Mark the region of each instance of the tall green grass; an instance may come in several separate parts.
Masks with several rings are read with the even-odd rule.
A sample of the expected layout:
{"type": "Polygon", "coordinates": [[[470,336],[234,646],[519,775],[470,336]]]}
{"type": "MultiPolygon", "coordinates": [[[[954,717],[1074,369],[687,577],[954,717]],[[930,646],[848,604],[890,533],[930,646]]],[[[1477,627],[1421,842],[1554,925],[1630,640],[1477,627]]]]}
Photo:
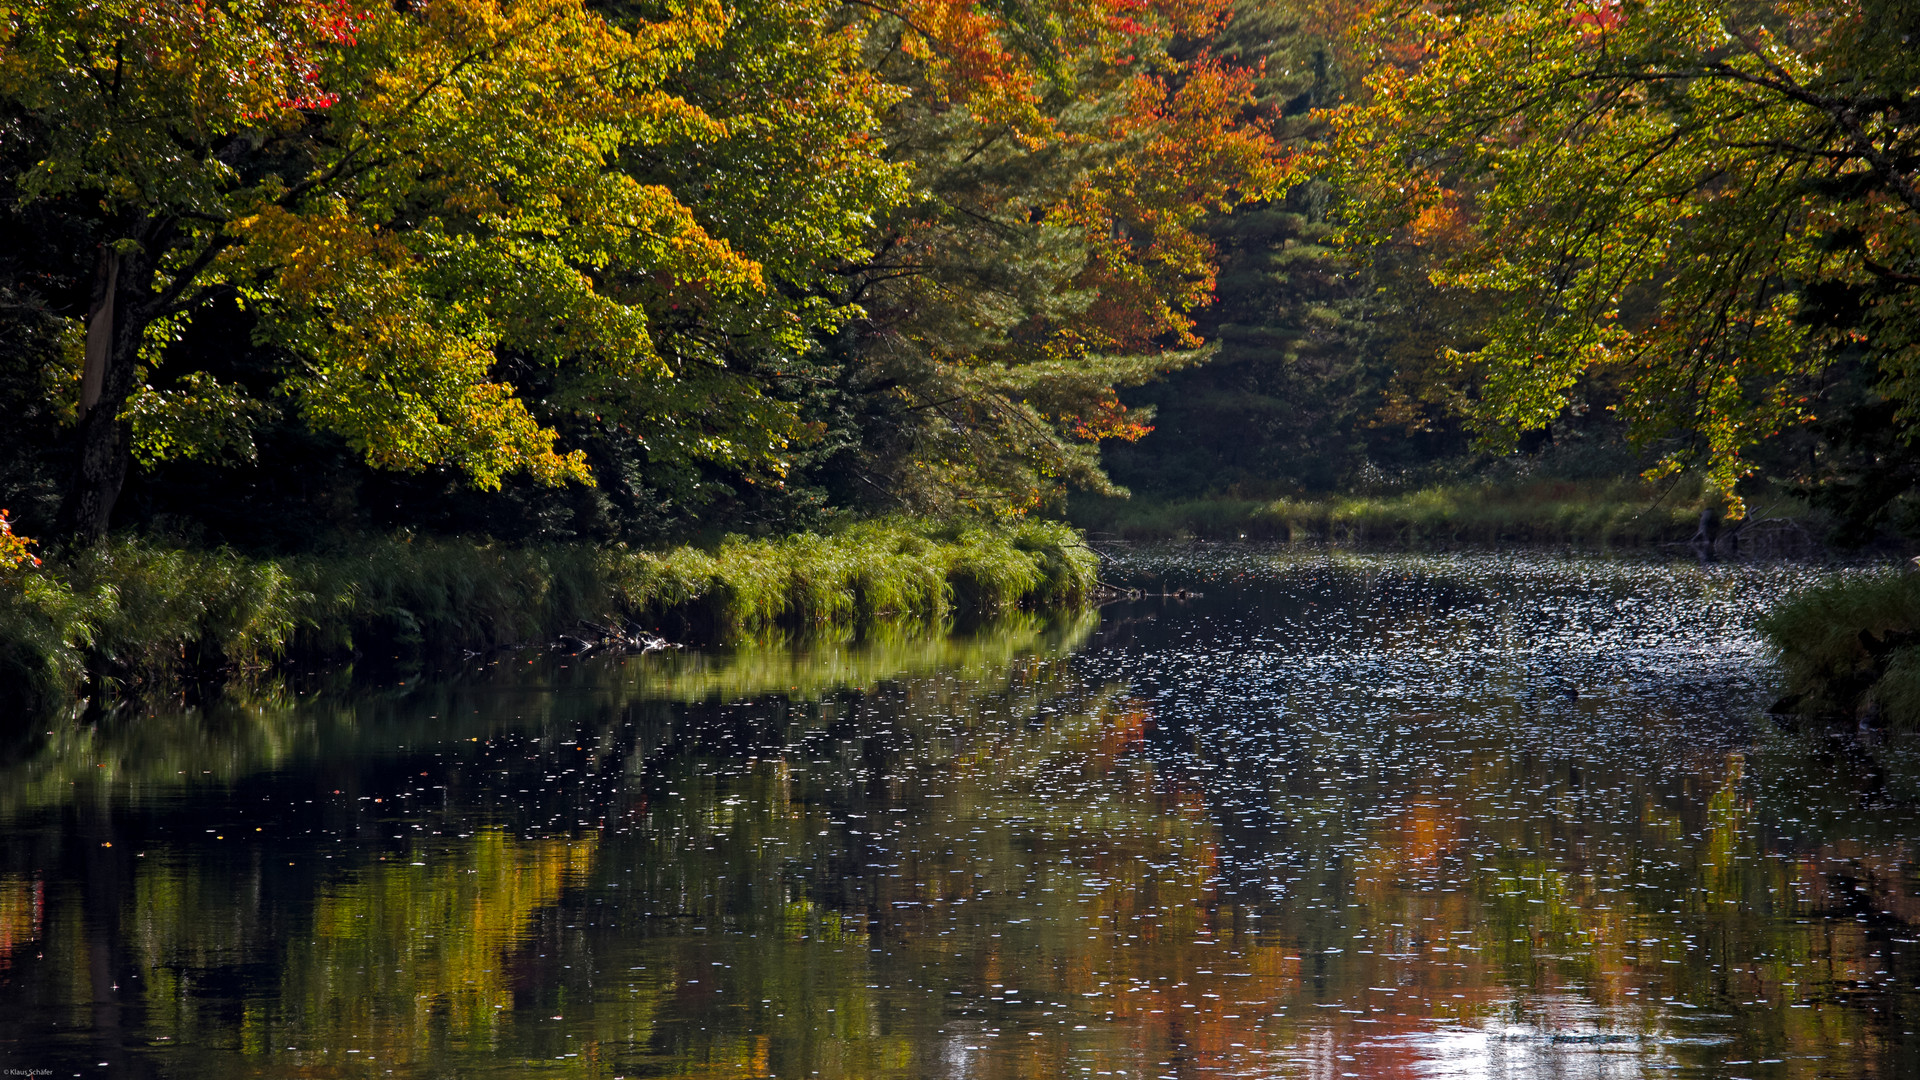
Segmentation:
{"type": "Polygon", "coordinates": [[[1460,484],[1387,494],[1268,500],[1214,498],[1174,501],[1099,500],[1076,505],[1072,520],[1097,537],[1134,541],[1239,539],[1408,546],[1442,544],[1578,543],[1599,546],[1631,546],[1686,541],[1697,531],[1701,502],[1678,492],[1665,498],[1640,481],[1554,481],[1511,484],[1460,484]]]}
{"type": "Polygon", "coordinates": [[[936,622],[956,613],[1081,604],[1094,590],[1097,559],[1068,526],[1038,521],[1005,526],[889,520],[858,523],[838,532],[764,540],[730,538],[712,547],[652,551],[573,545],[526,547],[411,537],[381,538],[331,555],[259,560],[224,551],[181,551],[130,538],[58,558],[0,592],[0,709],[32,713],[85,697],[101,699],[263,669],[288,656],[329,657],[376,650],[397,655],[547,641],[590,624],[664,629],[673,636],[722,641],[771,627],[854,625],[879,620],[936,622]]]}
{"type": "Polygon", "coordinates": [[[1780,658],[1787,694],[1782,703],[1791,711],[1818,717],[1871,719],[1883,725],[1902,728],[1920,727],[1920,572],[1891,572],[1849,577],[1804,592],[1773,610],[1759,624],[1780,658]]]}

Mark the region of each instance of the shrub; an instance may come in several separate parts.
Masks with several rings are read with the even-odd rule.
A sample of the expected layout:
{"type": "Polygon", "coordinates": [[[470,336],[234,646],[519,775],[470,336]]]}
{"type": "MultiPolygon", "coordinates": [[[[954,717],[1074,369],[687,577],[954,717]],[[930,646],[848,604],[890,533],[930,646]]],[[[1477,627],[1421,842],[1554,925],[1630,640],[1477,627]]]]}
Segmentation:
{"type": "Polygon", "coordinates": [[[1788,694],[1782,704],[1796,712],[1823,717],[1877,717],[1881,722],[1898,727],[1920,726],[1920,573],[1887,572],[1843,578],[1799,594],[1767,615],[1759,625],[1779,656],[1788,694]]]}

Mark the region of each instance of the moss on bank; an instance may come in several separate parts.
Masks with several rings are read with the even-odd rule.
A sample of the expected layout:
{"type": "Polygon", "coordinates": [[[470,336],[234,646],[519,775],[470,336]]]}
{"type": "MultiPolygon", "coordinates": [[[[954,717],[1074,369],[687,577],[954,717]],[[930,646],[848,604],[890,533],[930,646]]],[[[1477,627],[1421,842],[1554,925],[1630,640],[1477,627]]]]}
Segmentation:
{"type": "Polygon", "coordinates": [[[1777,709],[1825,719],[1859,720],[1899,728],[1920,728],[1920,573],[1891,571],[1843,578],[1798,595],[1769,613],[1759,624],[1780,658],[1786,693],[1777,709]]]}
{"type": "Polygon", "coordinates": [[[1574,543],[1597,546],[1633,546],[1687,542],[1699,528],[1701,503],[1697,491],[1660,494],[1640,481],[1561,481],[1508,484],[1459,484],[1382,495],[1337,495],[1308,499],[1249,500],[1212,498],[1178,501],[1090,500],[1076,504],[1073,521],[1097,537],[1134,541],[1181,539],[1240,539],[1382,545],[1574,543]]]}
{"type": "Polygon", "coordinates": [[[956,612],[1083,603],[1094,587],[1097,560],[1070,527],[1040,521],[1008,526],[877,521],[858,524],[831,535],[806,534],[775,540],[728,539],[714,547],[648,551],[578,545],[513,546],[397,536],[322,556],[258,560],[227,551],[184,551],[130,538],[58,558],[0,591],[0,709],[30,714],[84,696],[104,698],[266,668],[284,658],[345,656],[357,650],[445,652],[548,640],[588,623],[665,629],[672,635],[720,641],[772,626],[850,625],[877,619],[933,622],[956,612]]]}

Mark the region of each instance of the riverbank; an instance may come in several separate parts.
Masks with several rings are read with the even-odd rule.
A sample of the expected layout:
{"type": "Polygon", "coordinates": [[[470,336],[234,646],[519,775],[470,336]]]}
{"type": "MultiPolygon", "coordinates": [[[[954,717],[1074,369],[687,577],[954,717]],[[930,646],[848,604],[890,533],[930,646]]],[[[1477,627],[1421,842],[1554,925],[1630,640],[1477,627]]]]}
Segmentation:
{"type": "Polygon", "coordinates": [[[0,710],[25,716],[86,698],[98,701],[224,681],[292,659],[448,653],[573,638],[577,641],[656,634],[672,640],[718,641],[777,626],[808,627],[887,621],[935,623],[955,613],[1082,604],[1095,589],[1097,559],[1072,528],[1032,521],[1004,527],[889,520],[859,523],[838,532],[653,551],[579,544],[517,547],[462,540],[390,536],[322,555],[259,559],[224,550],[191,551],[123,537],[97,549],[53,556],[0,589],[0,710]]]}
{"type": "Polygon", "coordinates": [[[1801,593],[1774,608],[1759,625],[1779,656],[1785,692],[1774,708],[1776,713],[1898,729],[1920,728],[1920,574],[1910,568],[1841,578],[1801,593]]]}
{"type": "MultiPolygon", "coordinates": [[[[1664,492],[1640,481],[1555,481],[1455,484],[1387,494],[1348,494],[1264,500],[1217,497],[1187,500],[1089,499],[1076,501],[1070,519],[1094,538],[1134,542],[1173,540],[1261,540],[1407,547],[1452,544],[1505,545],[1573,544],[1605,548],[1689,543],[1700,530],[1703,504],[1698,490],[1664,492]]],[[[1810,551],[1821,528],[1802,505],[1786,500],[1760,500],[1757,512],[1747,522],[1719,524],[1716,506],[1710,508],[1715,540],[1722,548],[1737,543],[1810,551]]]]}

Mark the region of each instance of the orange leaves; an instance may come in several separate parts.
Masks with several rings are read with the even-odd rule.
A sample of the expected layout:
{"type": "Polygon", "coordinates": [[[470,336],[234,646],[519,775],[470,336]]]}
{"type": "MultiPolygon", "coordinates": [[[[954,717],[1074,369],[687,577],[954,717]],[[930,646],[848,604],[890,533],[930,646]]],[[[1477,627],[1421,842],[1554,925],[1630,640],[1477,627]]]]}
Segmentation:
{"type": "Polygon", "coordinates": [[[901,20],[905,50],[924,64],[929,89],[942,100],[936,106],[966,106],[987,122],[1011,124],[1028,138],[1046,138],[1055,128],[1038,106],[1048,87],[1073,90],[1081,79],[1134,65],[1140,58],[1162,56],[1163,43],[1176,34],[1199,40],[1216,30],[1227,18],[1231,7],[1216,0],[1060,0],[1020,6],[987,5],[974,0],[903,0],[897,8],[880,8],[901,20]]]}
{"type": "Polygon", "coordinates": [[[935,90],[955,104],[964,104],[977,98],[1032,101],[1031,73],[1019,70],[1014,53],[1000,38],[1007,29],[1005,22],[980,9],[973,0],[916,0],[902,5],[901,16],[911,30],[906,39],[907,50],[929,65],[929,78],[935,90]]]}
{"type": "Polygon", "coordinates": [[[1096,236],[1087,283],[1099,287],[1099,299],[1090,310],[1103,346],[1140,349],[1166,337],[1189,349],[1199,344],[1187,313],[1210,302],[1214,285],[1213,245],[1196,228],[1211,214],[1228,211],[1240,203],[1276,197],[1295,180],[1294,165],[1263,125],[1246,121],[1241,113],[1253,103],[1252,74],[1203,55],[1179,72],[1178,78],[1151,72],[1138,72],[1127,83],[1125,107],[1112,123],[1110,139],[1127,149],[1086,179],[1058,215],[1096,236]]]}
{"type": "Polygon", "coordinates": [[[1094,406],[1090,412],[1084,415],[1067,414],[1061,417],[1061,421],[1075,437],[1089,441],[1116,439],[1128,442],[1136,441],[1153,431],[1152,426],[1128,419],[1126,406],[1121,403],[1116,393],[1109,391],[1094,406]]]}
{"type": "Polygon", "coordinates": [[[1204,55],[1182,68],[1176,79],[1165,74],[1142,72],[1131,81],[1126,110],[1115,122],[1116,138],[1144,137],[1145,147],[1132,161],[1135,177],[1133,197],[1141,203],[1152,201],[1190,221],[1232,208],[1236,202],[1275,198],[1291,180],[1287,160],[1265,127],[1241,116],[1254,104],[1253,74],[1204,55]]]}
{"type": "Polygon", "coordinates": [[[0,509],[0,582],[7,582],[17,578],[29,567],[40,567],[41,559],[32,553],[33,539],[14,533],[7,509],[0,509]]]}
{"type": "Polygon", "coordinates": [[[1192,313],[1213,299],[1217,254],[1204,229],[1211,216],[1284,192],[1296,172],[1268,129],[1254,98],[1253,73],[1188,50],[1221,26],[1231,6],[1218,0],[1047,0],[1014,6],[952,0],[909,0],[894,22],[876,18],[870,34],[890,56],[880,73],[910,95],[892,115],[889,135],[919,195],[885,221],[873,266],[860,268],[876,359],[909,348],[929,361],[899,389],[922,428],[911,462],[894,473],[918,505],[1022,512],[1057,498],[1068,485],[1113,491],[1099,466],[1098,441],[1139,439],[1150,431],[1147,415],[1125,411],[1116,391],[1204,357],[1192,313]]]}

